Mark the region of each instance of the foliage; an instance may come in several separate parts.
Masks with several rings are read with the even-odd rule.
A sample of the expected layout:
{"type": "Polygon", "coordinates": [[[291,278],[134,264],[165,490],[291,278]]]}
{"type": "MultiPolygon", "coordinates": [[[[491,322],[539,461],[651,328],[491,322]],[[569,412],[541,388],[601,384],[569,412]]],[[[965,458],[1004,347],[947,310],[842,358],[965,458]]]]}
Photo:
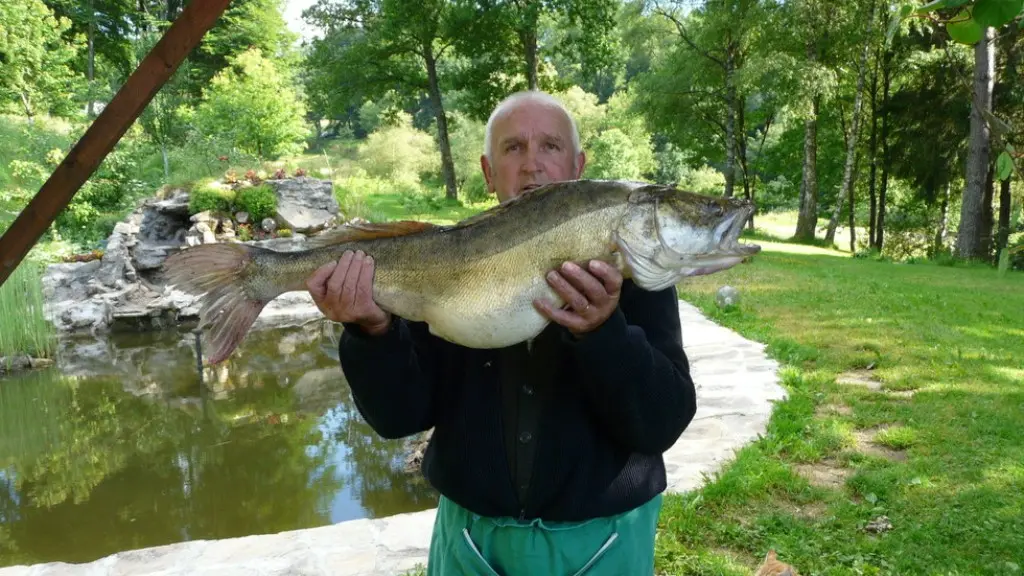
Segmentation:
{"type": "Polygon", "coordinates": [[[67,19],[55,17],[52,11],[40,0],[4,0],[0,5],[0,64],[2,68],[0,75],[0,112],[16,110],[30,118],[40,114],[65,114],[70,112],[78,102],[72,97],[82,86],[81,77],[72,73],[71,64],[82,44],[80,37],[69,42],[60,36],[71,26],[67,19]]]}
{"type": "Polygon", "coordinates": [[[297,153],[303,149],[308,128],[303,121],[305,107],[296,91],[279,69],[256,48],[229,59],[230,64],[213,77],[210,88],[204,91],[203,101],[196,110],[196,121],[205,133],[227,136],[237,148],[262,158],[275,159],[283,155],[297,153]]]}
{"type": "Polygon", "coordinates": [[[430,135],[412,127],[410,115],[401,112],[392,123],[382,125],[380,129],[370,134],[364,143],[360,145],[358,153],[359,164],[369,176],[399,182],[418,182],[421,173],[436,169],[436,146],[430,135]]]}
{"type": "Polygon", "coordinates": [[[0,288],[0,357],[12,361],[15,355],[26,354],[35,358],[51,358],[55,350],[54,326],[45,318],[43,288],[41,280],[43,269],[41,264],[33,260],[26,260],[19,265],[10,277],[0,288]]]}
{"type": "Polygon", "coordinates": [[[247,212],[253,222],[259,222],[266,218],[275,216],[277,206],[277,196],[273,188],[265,184],[254,186],[242,186],[235,193],[235,208],[247,212]]]}
{"type": "Polygon", "coordinates": [[[202,180],[194,185],[189,194],[189,212],[194,215],[205,211],[226,213],[231,211],[236,197],[236,191],[229,186],[220,183],[211,178],[202,180]]]}

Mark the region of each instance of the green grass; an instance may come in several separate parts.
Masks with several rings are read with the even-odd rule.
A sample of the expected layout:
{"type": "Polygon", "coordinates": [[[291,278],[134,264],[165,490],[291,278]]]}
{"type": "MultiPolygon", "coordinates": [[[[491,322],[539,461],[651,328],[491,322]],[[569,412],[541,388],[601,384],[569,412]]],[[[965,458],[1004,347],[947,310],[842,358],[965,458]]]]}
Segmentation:
{"type": "Polygon", "coordinates": [[[768,353],[783,365],[780,376],[789,398],[777,405],[765,437],[739,451],[736,458],[699,491],[668,497],[661,519],[658,547],[658,572],[673,574],[749,574],[770,547],[804,574],[1015,574],[1024,568],[1024,273],[1011,273],[1000,279],[996,270],[984,267],[892,264],[853,257],[816,247],[759,241],[766,250],[749,264],[680,285],[680,296],[700,307],[710,318],[768,346],[768,353]],[[726,283],[739,288],[742,299],[739,309],[720,310],[714,305],[714,291],[726,283]],[[880,389],[836,383],[840,373],[869,368],[880,389]],[[864,527],[884,514],[893,528],[878,535],[864,527]],[[834,485],[810,482],[814,469],[839,479],[834,485]]]}
{"type": "Polygon", "coordinates": [[[36,358],[51,358],[54,351],[54,326],[45,319],[43,312],[44,297],[42,291],[42,264],[26,258],[0,288],[0,357],[12,357],[17,354],[27,354],[36,358]]]}

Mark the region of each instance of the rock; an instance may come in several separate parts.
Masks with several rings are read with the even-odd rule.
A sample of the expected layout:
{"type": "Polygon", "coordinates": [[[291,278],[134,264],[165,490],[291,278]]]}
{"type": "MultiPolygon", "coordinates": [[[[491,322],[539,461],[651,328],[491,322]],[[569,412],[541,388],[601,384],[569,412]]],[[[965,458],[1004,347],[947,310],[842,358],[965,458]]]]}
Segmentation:
{"type": "MultiPolygon", "coordinates": [[[[146,199],[122,222],[117,223],[107,242],[102,259],[86,262],[54,264],[48,267],[43,279],[46,316],[60,332],[87,332],[95,336],[104,331],[115,329],[146,330],[169,326],[182,320],[195,318],[198,314],[197,298],[163,284],[160,269],[168,256],[185,247],[222,242],[237,242],[235,227],[230,219],[216,217],[208,211],[190,216],[188,192],[174,190],[167,197],[146,199]]],[[[317,316],[318,312],[312,303],[281,298],[268,306],[259,319],[262,324],[295,322],[317,316]]],[[[281,252],[305,248],[305,235],[294,234],[290,237],[248,243],[268,246],[281,252]]],[[[272,218],[267,220],[271,230],[276,229],[277,222],[272,218]]],[[[242,220],[248,221],[250,215],[244,214],[242,220]]]]}
{"type": "Polygon", "coordinates": [[[131,243],[134,268],[139,272],[158,269],[169,254],[186,242],[186,232],[190,224],[188,205],[189,197],[188,193],[179,189],[172,191],[169,198],[156,200],[152,199],[145,203],[129,217],[129,221],[138,220],[138,228],[131,243]]]}
{"type": "Polygon", "coordinates": [[[212,222],[216,222],[216,217],[215,219],[209,211],[205,211],[195,214],[190,217],[190,221],[197,224],[202,223],[208,224],[212,222]]]}
{"type": "Polygon", "coordinates": [[[193,228],[200,236],[203,244],[212,244],[217,242],[216,237],[209,223],[205,222],[198,222],[193,228]]]}
{"type": "Polygon", "coordinates": [[[102,266],[96,271],[96,280],[106,286],[111,288],[120,289],[124,287],[126,282],[135,282],[137,278],[135,269],[131,262],[131,255],[126,244],[125,235],[117,231],[117,227],[108,239],[106,248],[100,261],[102,266]]]}
{"type": "Polygon", "coordinates": [[[433,428],[423,433],[414,437],[408,441],[408,452],[404,462],[403,471],[410,474],[415,474],[419,473],[423,458],[432,436],[433,428]]]}
{"type": "Polygon", "coordinates": [[[31,367],[33,359],[28,356],[23,354],[19,354],[12,357],[0,357],[0,375],[8,373],[25,370],[31,367]]]}
{"type": "Polygon", "coordinates": [[[238,224],[244,224],[248,223],[249,219],[249,214],[244,211],[240,211],[235,214],[235,219],[238,224]]]}
{"type": "Polygon", "coordinates": [[[273,232],[276,228],[276,222],[273,218],[269,218],[269,217],[262,220],[261,225],[262,229],[266,232],[269,233],[273,232]]]}
{"type": "Polygon", "coordinates": [[[282,226],[296,232],[309,233],[316,232],[331,226],[337,221],[340,211],[333,193],[332,181],[306,177],[298,177],[278,180],[269,180],[265,182],[274,189],[277,196],[277,219],[282,226]]]}

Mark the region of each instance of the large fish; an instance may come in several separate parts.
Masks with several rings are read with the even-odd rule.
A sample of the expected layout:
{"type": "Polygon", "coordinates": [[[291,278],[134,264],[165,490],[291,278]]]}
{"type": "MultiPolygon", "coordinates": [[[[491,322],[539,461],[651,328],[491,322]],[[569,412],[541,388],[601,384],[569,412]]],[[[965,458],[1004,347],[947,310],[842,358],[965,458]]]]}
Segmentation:
{"type": "Polygon", "coordinates": [[[265,305],[283,292],[306,289],[305,282],[319,266],[338,259],[345,250],[362,250],[375,259],[373,298],[381,308],[405,319],[427,322],[432,333],[451,342],[474,348],[505,347],[537,336],[549,322],[531,304],[535,298],[549,298],[559,307],[564,303],[545,280],[545,274],[568,260],[581,264],[593,259],[610,263],[644,290],[658,290],[675,285],[684,278],[726,270],[761,248],[737,243],[743,226],[755,209],[750,200],[703,196],[668,186],[626,181],[578,180],[545,185],[449,227],[411,221],[344,225],[309,238],[309,249],[285,253],[240,243],[197,245],[170,256],[163,265],[167,282],[186,292],[204,295],[200,312],[201,326],[211,325],[209,364],[221,363],[237,347],[265,305]]]}

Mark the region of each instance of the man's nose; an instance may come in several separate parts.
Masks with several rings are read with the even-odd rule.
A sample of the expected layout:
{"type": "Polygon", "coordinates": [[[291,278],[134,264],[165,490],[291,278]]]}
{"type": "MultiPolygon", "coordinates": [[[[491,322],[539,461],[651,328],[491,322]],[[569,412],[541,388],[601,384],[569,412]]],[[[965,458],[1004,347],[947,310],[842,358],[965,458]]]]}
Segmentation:
{"type": "Polygon", "coordinates": [[[521,169],[525,172],[536,172],[540,170],[540,164],[537,159],[537,155],[535,149],[531,147],[532,148],[527,149],[521,169]]]}

